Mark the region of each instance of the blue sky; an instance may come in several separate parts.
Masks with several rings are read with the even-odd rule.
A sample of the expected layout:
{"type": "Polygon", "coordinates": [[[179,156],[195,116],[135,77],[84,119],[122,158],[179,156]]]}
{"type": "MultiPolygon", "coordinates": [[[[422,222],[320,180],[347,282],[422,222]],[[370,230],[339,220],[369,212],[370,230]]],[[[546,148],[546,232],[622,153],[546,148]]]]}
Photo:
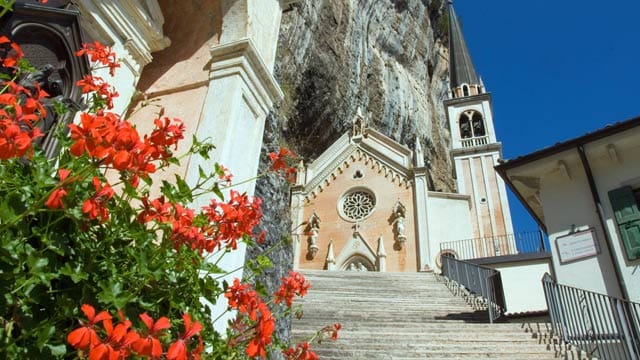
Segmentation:
{"type": "MultiPolygon", "coordinates": [[[[454,4],[476,69],[493,98],[494,118],[498,138],[503,144],[503,158],[511,159],[600,128],[605,125],[640,116],[640,0],[626,0],[611,2],[588,0],[573,0],[557,1],[456,0],[454,4]]],[[[514,196],[510,196],[515,231],[527,231],[538,228],[514,196]]]]}

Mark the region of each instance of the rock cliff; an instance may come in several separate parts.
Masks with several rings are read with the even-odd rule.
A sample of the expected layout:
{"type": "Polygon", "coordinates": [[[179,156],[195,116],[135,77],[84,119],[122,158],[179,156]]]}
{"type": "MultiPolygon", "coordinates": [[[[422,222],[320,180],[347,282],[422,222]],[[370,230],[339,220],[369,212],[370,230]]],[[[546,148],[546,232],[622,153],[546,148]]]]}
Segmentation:
{"type": "Polygon", "coordinates": [[[314,0],[294,5],[283,17],[277,58],[276,75],[285,94],[285,100],[275,113],[283,141],[307,159],[312,160],[350,127],[352,119],[358,107],[372,114],[369,125],[402,143],[412,146],[416,136],[421,141],[427,158],[431,163],[431,186],[435,189],[452,190],[451,167],[447,149],[449,145],[449,133],[442,103],[448,92],[448,61],[446,31],[447,26],[443,0],[359,0],[314,0]]]}
{"type": "MultiPolygon", "coordinates": [[[[454,188],[449,151],[450,135],[442,101],[448,97],[447,21],[444,0],[301,0],[283,14],[275,74],[286,97],[267,119],[264,148],[273,151],[279,144],[289,148],[310,162],[326,149],[329,145],[350,128],[352,119],[359,107],[370,114],[368,125],[413,148],[416,138],[420,141],[430,168],[430,186],[432,190],[450,191],[454,188]]],[[[288,196],[286,186],[269,178],[258,182],[256,193],[264,199],[265,220],[263,227],[268,233],[266,245],[276,243],[288,235],[288,196]]],[[[280,249],[270,253],[270,258],[282,272],[275,271],[265,275],[269,291],[274,291],[278,279],[286,273],[291,265],[290,244],[285,241],[280,249]]],[[[250,249],[249,258],[255,257],[262,249],[250,249]]],[[[286,337],[287,331],[284,327],[282,335],[286,337]]]]}

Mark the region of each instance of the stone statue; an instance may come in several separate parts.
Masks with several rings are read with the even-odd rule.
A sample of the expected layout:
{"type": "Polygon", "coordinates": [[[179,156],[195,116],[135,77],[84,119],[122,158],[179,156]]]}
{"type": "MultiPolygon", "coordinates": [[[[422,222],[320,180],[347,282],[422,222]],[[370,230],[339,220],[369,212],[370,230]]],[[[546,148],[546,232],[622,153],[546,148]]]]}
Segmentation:
{"type": "Polygon", "coordinates": [[[362,111],[360,107],[358,107],[356,116],[355,117],[353,121],[352,139],[353,138],[358,138],[363,136],[365,124],[364,123],[364,117],[362,113],[362,111]]]}
{"type": "Polygon", "coordinates": [[[395,205],[393,211],[393,219],[394,217],[393,223],[395,226],[395,231],[396,241],[401,249],[406,240],[405,229],[406,208],[399,200],[395,205]]]}
{"type": "Polygon", "coordinates": [[[320,220],[315,211],[310,218],[307,226],[309,235],[308,240],[308,252],[307,257],[310,259],[314,259],[319,249],[318,244],[318,237],[320,225],[320,220]]]}

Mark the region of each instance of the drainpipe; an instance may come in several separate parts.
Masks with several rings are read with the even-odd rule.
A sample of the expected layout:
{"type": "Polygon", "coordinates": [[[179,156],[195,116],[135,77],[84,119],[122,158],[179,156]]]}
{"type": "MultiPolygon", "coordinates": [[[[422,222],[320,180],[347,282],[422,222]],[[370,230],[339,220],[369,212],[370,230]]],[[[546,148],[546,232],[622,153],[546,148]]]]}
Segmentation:
{"type": "Polygon", "coordinates": [[[623,299],[629,300],[627,289],[624,279],[621,274],[620,265],[616,257],[612,247],[612,242],[607,229],[602,209],[602,205],[599,194],[597,190],[591,169],[585,153],[584,146],[583,144],[579,144],[577,148],[583,167],[585,171],[592,196],[603,232],[608,251],[614,267],[614,273],[619,284],[623,299]]]}

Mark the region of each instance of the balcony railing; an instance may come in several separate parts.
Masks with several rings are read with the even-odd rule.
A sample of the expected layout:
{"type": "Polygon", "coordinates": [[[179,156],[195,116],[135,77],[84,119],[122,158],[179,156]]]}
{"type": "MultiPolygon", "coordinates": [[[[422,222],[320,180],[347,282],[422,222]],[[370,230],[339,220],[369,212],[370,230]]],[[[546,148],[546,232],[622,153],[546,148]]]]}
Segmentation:
{"type": "Polygon", "coordinates": [[[471,293],[482,298],[487,309],[489,320],[492,323],[507,311],[500,273],[499,271],[468,262],[455,259],[449,256],[442,257],[442,275],[450,281],[453,281],[466,289],[471,293]]]}
{"type": "Polygon", "coordinates": [[[553,334],[560,340],[573,345],[586,352],[595,358],[603,360],[640,360],[640,304],[585,290],[558,284],[553,279],[549,274],[545,274],[542,281],[550,317],[553,334]]]}
{"type": "Polygon", "coordinates": [[[528,232],[470,239],[440,243],[440,249],[442,254],[448,253],[457,259],[464,260],[509,255],[532,253],[544,253],[549,251],[541,232],[538,231],[534,232],[528,232]]]}
{"type": "Polygon", "coordinates": [[[481,136],[479,137],[475,137],[462,139],[461,142],[461,146],[464,148],[479,146],[485,145],[488,144],[489,140],[489,136],[481,136]]]}

